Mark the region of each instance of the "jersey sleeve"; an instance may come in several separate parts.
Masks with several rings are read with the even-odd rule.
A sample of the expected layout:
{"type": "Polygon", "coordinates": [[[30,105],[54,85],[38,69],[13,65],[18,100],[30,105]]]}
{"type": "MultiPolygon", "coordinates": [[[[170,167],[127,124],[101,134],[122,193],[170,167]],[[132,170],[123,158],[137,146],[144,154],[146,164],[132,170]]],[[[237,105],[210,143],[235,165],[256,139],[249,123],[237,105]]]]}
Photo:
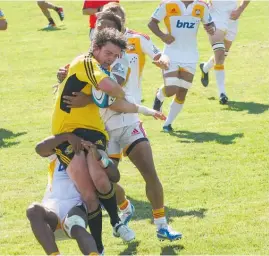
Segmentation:
{"type": "Polygon", "coordinates": [[[212,22],[213,20],[210,14],[209,8],[207,4],[205,4],[204,10],[204,14],[202,19],[202,23],[204,24],[208,24],[212,22]]]}
{"type": "Polygon", "coordinates": [[[160,50],[155,46],[150,38],[146,38],[143,36],[141,36],[141,46],[144,53],[148,55],[151,59],[154,59],[157,55],[161,54],[160,50]]]}
{"type": "Polygon", "coordinates": [[[83,9],[92,8],[98,8],[96,6],[96,2],[94,1],[89,1],[85,0],[83,5],[83,9]]]}
{"type": "Polygon", "coordinates": [[[128,73],[129,65],[129,61],[126,55],[124,54],[122,58],[118,58],[113,64],[111,68],[111,73],[120,77],[126,80],[128,73]]]}
{"type": "Polygon", "coordinates": [[[87,55],[84,59],[83,64],[83,72],[77,72],[76,75],[79,80],[84,81],[88,83],[98,89],[98,85],[102,79],[103,79],[109,76],[104,72],[101,69],[98,65],[96,61],[94,61],[88,56],[87,55]]]}
{"type": "Polygon", "coordinates": [[[0,8],[0,20],[5,20],[5,17],[3,12],[0,8]]]}
{"type": "Polygon", "coordinates": [[[152,18],[157,19],[155,20],[161,21],[165,18],[166,14],[166,6],[165,2],[162,2],[159,6],[154,12],[151,17],[152,18]]]}

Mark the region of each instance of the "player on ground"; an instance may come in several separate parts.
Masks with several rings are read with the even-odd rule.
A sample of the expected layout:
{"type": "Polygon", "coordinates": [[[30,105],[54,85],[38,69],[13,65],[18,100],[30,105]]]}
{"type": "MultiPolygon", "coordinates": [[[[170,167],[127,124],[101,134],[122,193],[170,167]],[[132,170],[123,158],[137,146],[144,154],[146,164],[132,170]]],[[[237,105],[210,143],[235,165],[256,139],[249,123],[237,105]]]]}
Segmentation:
{"type": "Polygon", "coordinates": [[[63,21],[64,19],[64,12],[62,7],[56,6],[51,3],[50,3],[46,1],[37,1],[37,3],[44,15],[47,19],[48,19],[49,23],[46,28],[52,28],[56,27],[56,24],[51,16],[49,9],[54,9],[52,10],[56,11],[59,16],[60,20],[63,21]]]}
{"type": "Polygon", "coordinates": [[[95,14],[102,11],[103,6],[111,2],[119,2],[119,0],[98,1],[94,0],[90,1],[89,0],[85,0],[84,3],[82,11],[83,15],[88,15],[89,17],[89,29],[90,27],[89,36],[91,41],[92,39],[97,18],[95,14]]]}
{"type": "Polygon", "coordinates": [[[208,33],[213,34],[215,30],[215,26],[209,13],[208,6],[204,2],[196,0],[194,1],[167,0],[161,3],[152,16],[148,26],[153,33],[157,36],[165,43],[164,54],[168,55],[171,63],[169,69],[164,71],[163,76],[164,76],[165,86],[159,89],[155,98],[154,105],[155,110],[160,110],[165,97],[170,97],[176,95],[170,106],[168,117],[164,124],[163,129],[164,132],[169,132],[173,131],[171,124],[176,118],[181,111],[183,107],[187,93],[191,86],[196,69],[196,65],[199,57],[197,46],[197,33],[200,22],[202,22],[207,28],[208,33]],[[167,32],[160,31],[159,22],[164,20],[167,32]]]}
{"type": "MultiPolygon", "coordinates": [[[[157,227],[157,237],[161,239],[176,240],[181,238],[181,234],[174,231],[168,226],[164,211],[163,189],[156,172],[153,160],[151,148],[142,126],[136,114],[120,114],[108,109],[101,112],[110,138],[107,151],[110,157],[118,164],[121,157],[121,152],[124,151],[139,170],[143,177],[146,183],[146,193],[148,198],[152,205],[153,210],[154,222],[157,227]]],[[[149,38],[131,30],[129,38],[133,38],[133,42],[135,46],[132,50],[131,54],[136,55],[138,63],[130,68],[130,73],[128,67],[128,63],[114,63],[111,68],[111,73],[115,72],[117,76],[122,78],[121,83],[126,85],[123,87],[126,94],[131,97],[135,91],[136,100],[141,101],[141,93],[136,91],[140,87],[135,83],[140,81],[136,79],[130,83],[128,81],[133,79],[135,75],[141,75],[143,68],[142,64],[139,68],[139,63],[144,62],[145,54],[140,50],[149,47],[146,51],[151,56],[156,57],[156,62],[160,61],[161,53],[153,45],[149,38]],[[141,54],[143,59],[140,61],[141,54]],[[127,78],[127,83],[124,82],[127,78]]],[[[117,186],[117,201],[122,214],[122,221],[127,224],[133,213],[134,209],[130,202],[126,199],[124,190],[119,186],[117,186]]],[[[125,12],[119,5],[111,3],[104,7],[104,11],[112,11],[121,16],[125,22],[125,12]]],[[[69,98],[69,102],[72,106],[79,107],[74,100],[76,99],[69,98]]],[[[161,62],[157,65],[166,67],[168,66],[161,62]]],[[[81,98],[78,102],[85,101],[81,98]]],[[[127,50],[128,58],[129,55],[127,50]]]]}
{"type": "MultiPolygon", "coordinates": [[[[68,237],[76,240],[83,255],[98,255],[96,244],[91,234],[88,233],[86,229],[88,220],[87,215],[87,208],[83,202],[81,197],[75,186],[75,185],[69,177],[64,167],[58,160],[54,150],[55,145],[57,145],[65,141],[68,136],[70,140],[82,140],[75,135],[71,133],[50,137],[42,141],[37,145],[36,150],[39,155],[43,157],[47,157],[51,160],[49,167],[49,182],[43,199],[41,204],[37,203],[32,203],[27,210],[27,217],[30,222],[32,230],[36,238],[43,248],[47,255],[59,255],[60,253],[55,240],[67,239],[68,237]]],[[[98,155],[98,153],[95,146],[91,143],[83,142],[86,149],[94,152],[94,156],[98,155]]],[[[119,180],[119,173],[118,173],[112,175],[117,175],[119,180]]]]}
{"type": "Polygon", "coordinates": [[[210,11],[213,19],[216,25],[216,31],[214,35],[209,35],[209,39],[211,43],[214,54],[206,63],[201,63],[200,67],[202,74],[201,81],[204,87],[207,87],[209,83],[209,71],[213,66],[215,72],[216,80],[219,92],[219,100],[220,104],[226,104],[228,101],[228,99],[225,88],[225,76],[224,61],[227,56],[232,44],[236,37],[238,29],[238,20],[241,15],[245,9],[248,5],[250,1],[242,0],[239,6],[237,6],[237,0],[222,1],[212,0],[210,2],[210,11]]]}
{"type": "Polygon", "coordinates": [[[6,30],[7,28],[7,20],[6,20],[3,12],[0,8],[0,30],[6,30]]]}

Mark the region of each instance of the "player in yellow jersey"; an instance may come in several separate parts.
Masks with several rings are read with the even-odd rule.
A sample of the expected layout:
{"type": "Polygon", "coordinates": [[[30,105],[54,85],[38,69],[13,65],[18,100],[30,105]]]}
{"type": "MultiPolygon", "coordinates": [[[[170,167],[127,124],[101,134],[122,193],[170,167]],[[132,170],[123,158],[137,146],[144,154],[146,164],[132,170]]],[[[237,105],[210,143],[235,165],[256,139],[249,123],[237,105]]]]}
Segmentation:
{"type": "MultiPolygon", "coordinates": [[[[107,93],[111,96],[119,97],[123,97],[124,93],[121,87],[103,72],[101,66],[111,65],[126,47],[126,42],[121,33],[114,29],[104,29],[95,33],[89,54],[77,57],[70,65],[66,79],[59,86],[52,122],[52,130],[54,135],[69,132],[71,132],[84,140],[89,141],[94,144],[100,150],[102,157],[97,162],[93,157],[92,152],[85,152],[82,143],[78,141],[74,143],[67,141],[56,147],[56,153],[60,162],[64,165],[70,178],[73,180],[88,208],[89,225],[93,236],[96,237],[95,233],[100,233],[102,222],[101,209],[99,205],[99,200],[108,212],[113,230],[115,236],[120,237],[127,242],[135,238],[134,232],[121,222],[117,212],[117,207],[114,187],[103,169],[115,165],[109,161],[105,152],[108,137],[103,122],[99,113],[99,109],[94,103],[81,108],[71,109],[64,101],[64,96],[71,96],[75,92],[82,92],[89,96],[91,95],[93,86],[107,93]],[[103,168],[98,164],[102,164],[103,168]]],[[[98,252],[102,251],[102,245],[97,242],[98,252]]]]}
{"type": "Polygon", "coordinates": [[[7,20],[6,20],[3,12],[0,8],[0,30],[6,30],[7,28],[7,20]]]}
{"type": "MultiPolygon", "coordinates": [[[[43,248],[47,255],[56,255],[60,254],[56,241],[71,238],[76,240],[83,255],[90,255],[88,254],[98,255],[96,244],[91,234],[88,233],[86,228],[88,220],[87,215],[87,208],[84,203],[72,180],[69,177],[65,169],[56,157],[54,150],[55,146],[63,142],[67,139],[75,141],[76,140],[82,140],[72,133],[58,135],[49,137],[40,142],[36,147],[36,152],[42,157],[47,157],[50,159],[49,174],[49,181],[42,203],[32,203],[28,208],[26,213],[31,225],[32,230],[36,238],[43,248]]],[[[107,172],[109,177],[112,172],[112,180],[117,175],[119,179],[119,171],[115,172],[115,169],[108,168],[107,172]]],[[[84,142],[85,147],[94,151],[96,156],[98,153],[96,147],[92,144],[84,142]]]]}

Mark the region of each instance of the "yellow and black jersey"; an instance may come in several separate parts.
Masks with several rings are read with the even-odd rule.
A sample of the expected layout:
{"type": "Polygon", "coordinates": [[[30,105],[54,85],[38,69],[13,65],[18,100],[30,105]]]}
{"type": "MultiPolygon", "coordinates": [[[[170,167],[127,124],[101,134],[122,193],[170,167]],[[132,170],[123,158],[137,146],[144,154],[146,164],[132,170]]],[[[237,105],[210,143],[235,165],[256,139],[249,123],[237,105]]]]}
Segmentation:
{"type": "Polygon", "coordinates": [[[97,61],[89,55],[81,55],[76,58],[70,65],[68,73],[66,78],[59,86],[59,88],[52,118],[52,132],[54,135],[66,132],[73,132],[75,129],[80,128],[94,130],[98,131],[102,133],[108,138],[105,128],[104,124],[99,113],[99,108],[94,104],[90,104],[84,107],[80,108],[69,108],[66,103],[63,102],[63,96],[72,96],[72,92],[82,92],[90,96],[92,92],[92,88],[93,86],[97,88],[99,83],[103,78],[108,77],[101,69],[97,61]]]}

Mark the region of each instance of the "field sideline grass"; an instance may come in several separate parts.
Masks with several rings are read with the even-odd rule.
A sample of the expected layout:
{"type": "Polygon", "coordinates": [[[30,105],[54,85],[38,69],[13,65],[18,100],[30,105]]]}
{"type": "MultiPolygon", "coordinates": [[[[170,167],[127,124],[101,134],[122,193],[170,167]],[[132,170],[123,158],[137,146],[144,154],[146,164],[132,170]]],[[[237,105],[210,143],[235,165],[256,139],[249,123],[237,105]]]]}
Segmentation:
{"type": "MultiPolygon", "coordinates": [[[[142,254],[168,255],[185,254],[269,254],[268,173],[268,93],[269,39],[268,24],[269,2],[252,2],[241,19],[239,35],[226,62],[228,95],[231,101],[228,106],[219,106],[217,99],[217,92],[213,72],[211,85],[205,90],[200,84],[198,71],[183,110],[174,125],[176,131],[173,136],[160,132],[163,124],[150,118],[142,118],[153,148],[155,163],[164,187],[167,212],[172,226],[183,233],[184,237],[181,241],[173,243],[167,242],[160,243],[155,236],[155,227],[151,223],[151,208],[145,196],[143,181],[138,172],[126,158],[120,165],[122,177],[121,181],[136,208],[136,214],[130,225],[136,233],[137,240],[127,245],[113,237],[107,216],[104,220],[104,242],[107,255],[142,254]]],[[[53,103],[52,88],[57,68],[69,62],[80,53],[87,51],[89,45],[88,38],[87,18],[81,15],[81,2],[57,2],[65,7],[66,21],[59,25],[59,30],[49,32],[40,30],[47,22],[34,2],[0,2],[9,23],[8,31],[0,32],[0,108],[2,112],[0,119],[0,255],[44,254],[31,232],[29,224],[25,216],[25,210],[30,203],[42,199],[47,179],[47,160],[39,158],[34,151],[34,147],[37,142],[50,134],[50,119],[53,103]]],[[[146,25],[151,14],[158,4],[158,0],[153,2],[123,2],[127,14],[127,26],[142,32],[149,33],[146,25]]],[[[151,107],[156,90],[162,83],[160,71],[148,61],[145,68],[143,84],[144,104],[151,107]]],[[[212,54],[205,32],[201,29],[199,33],[200,60],[205,60],[212,54]]],[[[72,240],[58,243],[62,254],[80,254],[77,245],[72,240]]],[[[167,114],[171,99],[166,99],[164,110],[167,114]]],[[[158,46],[162,47],[161,42],[151,35],[158,46]]]]}

